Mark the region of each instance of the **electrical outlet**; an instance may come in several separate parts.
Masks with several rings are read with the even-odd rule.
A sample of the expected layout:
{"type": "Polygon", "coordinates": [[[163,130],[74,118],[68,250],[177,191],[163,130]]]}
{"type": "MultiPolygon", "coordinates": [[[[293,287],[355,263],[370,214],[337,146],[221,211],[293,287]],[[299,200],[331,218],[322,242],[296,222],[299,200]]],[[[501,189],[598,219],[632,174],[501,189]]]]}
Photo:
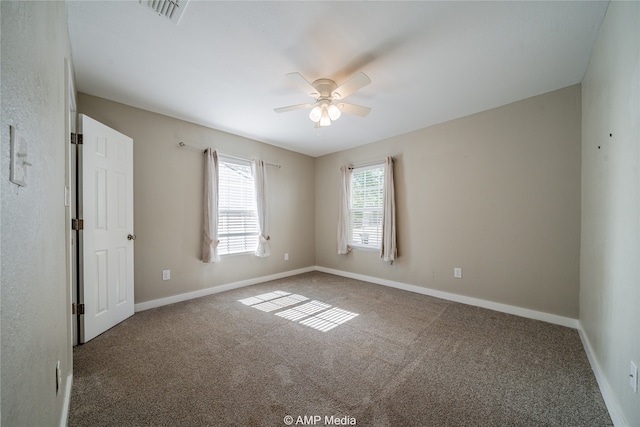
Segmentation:
{"type": "Polygon", "coordinates": [[[284,255],[284,260],[287,261],[289,260],[289,255],[290,254],[286,253],[284,255]]]}
{"type": "Polygon", "coordinates": [[[635,365],[633,361],[631,361],[630,366],[630,370],[629,379],[630,385],[634,392],[637,393],[638,383],[638,369],[636,365],[635,365]]]}
{"type": "Polygon", "coordinates": [[[455,268],[454,269],[454,278],[462,278],[462,268],[457,268],[459,267],[455,268]]]}
{"type": "Polygon", "coordinates": [[[170,280],[171,276],[171,271],[169,270],[163,270],[162,273],[162,277],[163,281],[165,281],[170,280]]]}

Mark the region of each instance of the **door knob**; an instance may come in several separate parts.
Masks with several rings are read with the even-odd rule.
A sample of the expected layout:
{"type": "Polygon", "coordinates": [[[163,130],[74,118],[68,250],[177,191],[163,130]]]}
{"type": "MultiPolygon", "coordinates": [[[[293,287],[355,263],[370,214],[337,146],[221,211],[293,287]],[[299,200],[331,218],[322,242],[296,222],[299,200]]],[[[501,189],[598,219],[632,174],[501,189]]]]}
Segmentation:
{"type": "Polygon", "coordinates": [[[130,240],[134,240],[136,239],[136,235],[134,234],[128,234],[127,239],[130,240]]]}

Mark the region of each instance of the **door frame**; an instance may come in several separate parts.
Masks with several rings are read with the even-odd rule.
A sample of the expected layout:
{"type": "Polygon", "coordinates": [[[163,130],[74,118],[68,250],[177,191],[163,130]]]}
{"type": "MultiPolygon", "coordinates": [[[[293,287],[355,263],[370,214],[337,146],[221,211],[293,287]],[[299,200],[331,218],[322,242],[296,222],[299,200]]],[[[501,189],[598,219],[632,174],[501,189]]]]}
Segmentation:
{"type": "MultiPolygon", "coordinates": [[[[65,222],[65,242],[68,313],[68,343],[70,349],[78,343],[77,317],[74,309],[77,305],[77,264],[78,257],[77,248],[78,238],[77,233],[72,226],[72,220],[76,218],[77,208],[77,154],[76,145],[72,144],[72,136],[76,131],[77,103],[73,67],[70,59],[65,58],[65,167],[65,186],[64,190],[65,222]]],[[[72,366],[72,351],[70,351],[69,362],[68,366],[72,366]]]]}

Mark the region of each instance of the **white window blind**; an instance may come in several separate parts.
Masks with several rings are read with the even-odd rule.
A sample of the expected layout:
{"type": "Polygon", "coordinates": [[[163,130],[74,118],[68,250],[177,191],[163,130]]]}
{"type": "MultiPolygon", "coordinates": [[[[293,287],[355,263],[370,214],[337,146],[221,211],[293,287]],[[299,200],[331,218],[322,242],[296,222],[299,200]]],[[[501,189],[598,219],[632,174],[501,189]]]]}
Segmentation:
{"type": "Polygon", "coordinates": [[[349,238],[351,246],[377,249],[381,247],[383,204],[384,164],[354,168],[351,177],[351,187],[349,207],[350,217],[349,238]]]}
{"type": "Polygon", "coordinates": [[[256,201],[254,184],[250,162],[246,161],[225,159],[222,155],[219,162],[219,209],[218,230],[220,242],[218,248],[220,255],[226,255],[256,251],[258,243],[259,229],[258,225],[256,201]]]}

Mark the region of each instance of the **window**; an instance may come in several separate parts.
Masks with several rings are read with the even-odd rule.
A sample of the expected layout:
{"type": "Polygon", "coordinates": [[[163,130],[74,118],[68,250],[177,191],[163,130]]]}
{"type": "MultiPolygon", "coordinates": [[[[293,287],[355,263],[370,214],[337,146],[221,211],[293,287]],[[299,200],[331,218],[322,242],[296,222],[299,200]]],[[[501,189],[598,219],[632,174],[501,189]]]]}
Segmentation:
{"type": "Polygon", "coordinates": [[[384,164],[373,165],[373,166],[354,168],[351,177],[351,186],[349,206],[349,245],[356,247],[366,247],[379,250],[381,246],[382,228],[383,204],[384,164]]]}
{"type": "Polygon", "coordinates": [[[251,252],[257,249],[259,232],[254,182],[250,161],[225,159],[221,157],[219,161],[219,202],[218,233],[220,242],[218,248],[219,254],[224,255],[251,252]]]}

